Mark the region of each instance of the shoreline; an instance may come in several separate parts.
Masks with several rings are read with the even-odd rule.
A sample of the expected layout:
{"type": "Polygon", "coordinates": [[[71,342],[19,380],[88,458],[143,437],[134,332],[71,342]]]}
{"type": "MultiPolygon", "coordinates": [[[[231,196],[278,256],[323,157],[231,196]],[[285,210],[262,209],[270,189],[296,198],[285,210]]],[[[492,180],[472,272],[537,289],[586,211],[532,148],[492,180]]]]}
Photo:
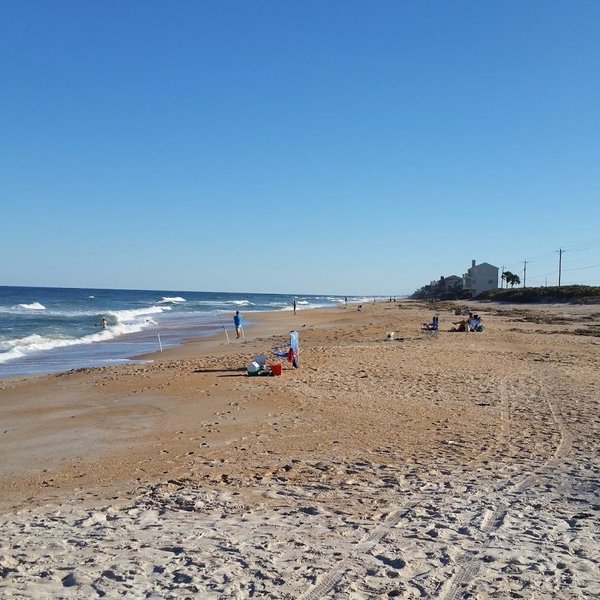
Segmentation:
{"type": "MultiPolygon", "coordinates": [[[[291,310],[293,297],[279,294],[234,294],[198,292],[175,292],[159,297],[152,291],[104,290],[83,290],[71,289],[60,291],[54,288],[9,288],[3,298],[2,310],[6,317],[0,348],[0,377],[2,378],[128,363],[135,356],[178,345],[186,338],[201,337],[221,330],[231,311],[240,308],[249,315],[266,311],[291,310]],[[108,322],[108,327],[100,327],[102,322],[108,322]]],[[[307,308],[338,305],[340,300],[332,296],[300,296],[298,306],[307,308]]]]}
{"type": "MultiPolygon", "coordinates": [[[[245,338],[236,339],[233,325],[227,328],[230,341],[228,343],[222,328],[219,333],[182,339],[181,344],[166,349],[162,352],[158,351],[137,355],[131,358],[138,360],[143,359],[158,360],[162,358],[166,360],[173,360],[179,357],[186,358],[193,351],[190,347],[203,354],[230,348],[232,344],[244,344],[245,338]]],[[[279,334],[279,321],[289,322],[284,317],[290,317],[297,320],[303,314],[315,311],[328,311],[339,310],[339,305],[329,307],[317,307],[298,310],[294,317],[292,310],[266,311],[257,311],[245,313],[244,331],[246,331],[248,319],[254,321],[249,315],[260,315],[252,324],[250,330],[254,337],[272,336],[279,334]]],[[[290,321],[289,326],[296,325],[290,321]]]]}
{"type": "MultiPolygon", "coordinates": [[[[113,452],[116,444],[127,457],[133,447],[124,445],[122,439],[107,430],[105,422],[90,427],[89,418],[78,404],[83,393],[96,413],[103,416],[112,409],[116,409],[116,418],[131,418],[131,413],[137,406],[140,435],[153,426],[153,413],[163,411],[155,404],[162,399],[168,399],[167,387],[159,382],[150,395],[145,394],[150,387],[132,385],[131,380],[124,386],[117,385],[120,378],[133,380],[137,377],[160,379],[163,369],[180,368],[189,376],[192,361],[212,364],[227,357],[237,361],[235,369],[245,377],[245,366],[254,354],[269,353],[269,341],[287,344],[290,328],[303,326],[302,317],[311,315],[310,324],[326,322],[340,307],[322,307],[300,310],[295,317],[291,311],[260,311],[261,318],[247,332],[247,338],[238,340],[230,335],[230,344],[222,334],[185,339],[177,346],[132,357],[140,363],[80,368],[65,371],[9,377],[0,380],[0,415],[5,426],[0,445],[1,455],[12,456],[0,469],[0,512],[5,509],[12,490],[21,486],[12,479],[24,479],[21,483],[25,491],[19,494],[26,505],[28,497],[38,497],[40,489],[56,487],[45,474],[60,464],[72,460],[86,462],[97,452],[113,452]],[[76,421],[53,424],[56,429],[32,447],[14,453],[13,446],[3,447],[11,430],[20,429],[33,412],[46,420],[45,409],[62,413],[70,411],[69,419],[76,421]],[[117,404],[116,399],[106,404],[103,395],[107,387],[115,388],[112,393],[120,393],[129,400],[117,404]],[[24,465],[37,465],[25,478],[18,476],[24,465]],[[27,419],[21,418],[12,424],[13,414],[27,414],[27,419]],[[57,447],[61,447],[62,455],[55,456],[57,447]],[[79,437],[88,439],[79,444],[79,437]],[[62,397],[70,398],[64,403],[62,397]],[[38,489],[30,494],[32,488],[38,489]]],[[[202,419],[209,419],[208,409],[200,411],[202,419]]],[[[59,476],[69,482],[71,475],[63,471],[59,476]]],[[[218,370],[215,375],[209,386],[217,386],[218,370]]],[[[129,430],[121,424],[116,424],[117,429],[129,430]]],[[[47,430],[51,420],[41,427],[47,430]]],[[[30,442],[34,434],[25,434],[30,442]]]]}
{"type": "MultiPolygon", "coordinates": [[[[134,353],[126,357],[111,359],[100,359],[100,362],[109,362],[109,364],[92,364],[84,366],[45,371],[37,371],[4,375],[0,375],[0,383],[5,380],[52,375],[57,375],[62,373],[78,371],[82,369],[91,369],[132,365],[142,363],[150,357],[154,359],[164,356],[166,359],[169,351],[196,341],[205,341],[210,342],[218,340],[220,333],[200,333],[186,337],[182,334],[178,342],[174,345],[170,345],[160,350],[152,350],[134,353]]],[[[128,338],[134,340],[142,334],[147,334],[147,331],[142,331],[90,345],[93,347],[97,344],[109,345],[128,343],[128,338]]],[[[212,322],[203,324],[208,331],[222,329],[222,325],[216,320],[213,326],[212,322]]],[[[272,312],[276,315],[278,311],[257,311],[248,314],[255,314],[260,315],[272,312]]],[[[66,347],[72,350],[78,346],[88,346],[83,343],[66,347]]],[[[49,351],[55,353],[61,350],[56,348],[49,351]]],[[[231,327],[229,333],[235,333],[231,327]]],[[[41,354],[40,358],[44,358],[45,354],[41,354]]]]}
{"type": "Polygon", "coordinates": [[[96,590],[113,596],[119,593],[198,594],[205,598],[290,597],[427,597],[448,599],[463,589],[489,599],[516,592],[524,597],[591,598],[598,595],[597,520],[586,516],[597,513],[599,415],[597,391],[600,344],[591,332],[599,320],[593,306],[516,307],[471,303],[486,325],[484,333],[449,333],[457,302],[433,306],[406,300],[365,305],[363,311],[325,308],[267,316],[244,341],[228,345],[224,338],[191,342],[166,351],[153,363],[89,369],[0,384],[1,454],[5,456],[0,481],[2,523],[7,536],[0,552],[8,573],[5,583],[14,593],[70,597],[96,590]],[[248,377],[244,369],[249,357],[284,342],[291,327],[300,332],[301,368],[293,371],[286,363],[281,377],[248,377]],[[421,324],[440,314],[440,333],[433,337],[421,331],[421,324]]]}

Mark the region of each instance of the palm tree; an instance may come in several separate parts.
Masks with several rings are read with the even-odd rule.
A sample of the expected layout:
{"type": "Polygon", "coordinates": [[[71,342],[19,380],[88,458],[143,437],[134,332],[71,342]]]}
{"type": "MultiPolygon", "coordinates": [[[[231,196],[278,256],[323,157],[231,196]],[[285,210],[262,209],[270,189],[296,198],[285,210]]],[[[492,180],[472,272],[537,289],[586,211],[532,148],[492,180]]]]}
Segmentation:
{"type": "Polygon", "coordinates": [[[505,281],[507,285],[510,285],[512,289],[515,285],[519,285],[520,283],[520,277],[517,275],[509,271],[504,271],[502,274],[501,279],[505,281]]]}

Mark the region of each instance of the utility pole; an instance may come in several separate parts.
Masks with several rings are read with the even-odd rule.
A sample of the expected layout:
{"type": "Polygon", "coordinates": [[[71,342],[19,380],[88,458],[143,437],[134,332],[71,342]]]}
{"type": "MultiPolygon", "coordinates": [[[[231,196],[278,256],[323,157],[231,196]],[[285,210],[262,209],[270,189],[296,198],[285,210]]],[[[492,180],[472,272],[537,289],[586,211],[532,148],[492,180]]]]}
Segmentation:
{"type": "Polygon", "coordinates": [[[503,287],[504,280],[503,276],[504,272],[504,264],[501,268],[501,289],[503,289],[504,285],[503,287]]]}
{"type": "Polygon", "coordinates": [[[557,251],[559,254],[559,259],[558,278],[558,287],[562,286],[561,285],[561,281],[562,261],[562,255],[564,251],[565,250],[560,249],[557,251]]]}
{"type": "Polygon", "coordinates": [[[527,287],[526,286],[526,272],[527,260],[526,260],[524,261],[523,262],[524,266],[523,273],[523,288],[527,287]]]}

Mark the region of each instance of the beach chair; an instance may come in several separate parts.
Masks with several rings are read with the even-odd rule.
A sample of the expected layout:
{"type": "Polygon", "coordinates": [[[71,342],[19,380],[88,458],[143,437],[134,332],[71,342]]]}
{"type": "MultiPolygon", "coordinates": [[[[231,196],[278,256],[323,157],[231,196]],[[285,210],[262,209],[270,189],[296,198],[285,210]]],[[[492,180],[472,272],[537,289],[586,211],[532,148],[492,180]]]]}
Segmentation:
{"type": "Polygon", "coordinates": [[[432,319],[431,323],[424,323],[421,331],[425,332],[429,336],[433,337],[438,335],[439,329],[439,317],[435,315],[432,319]]]}

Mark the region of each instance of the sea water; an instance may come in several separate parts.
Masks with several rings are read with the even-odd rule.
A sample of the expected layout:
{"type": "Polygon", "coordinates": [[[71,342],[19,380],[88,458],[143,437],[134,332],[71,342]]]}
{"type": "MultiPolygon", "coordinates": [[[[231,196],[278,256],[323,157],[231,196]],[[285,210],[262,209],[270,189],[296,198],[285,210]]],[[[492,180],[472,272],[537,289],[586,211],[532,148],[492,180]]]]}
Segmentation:
{"type": "MultiPolygon", "coordinates": [[[[333,296],[131,290],[25,287],[0,287],[0,377],[61,371],[86,367],[102,366],[130,362],[144,354],[181,344],[182,340],[224,332],[225,328],[231,333],[233,329],[232,317],[236,309],[242,311],[247,325],[252,322],[252,313],[264,311],[291,310],[295,299],[299,309],[339,305],[345,298],[333,296]],[[108,320],[108,326],[103,329],[102,319],[108,320]]],[[[347,297],[349,302],[364,302],[370,298],[347,297]]]]}

